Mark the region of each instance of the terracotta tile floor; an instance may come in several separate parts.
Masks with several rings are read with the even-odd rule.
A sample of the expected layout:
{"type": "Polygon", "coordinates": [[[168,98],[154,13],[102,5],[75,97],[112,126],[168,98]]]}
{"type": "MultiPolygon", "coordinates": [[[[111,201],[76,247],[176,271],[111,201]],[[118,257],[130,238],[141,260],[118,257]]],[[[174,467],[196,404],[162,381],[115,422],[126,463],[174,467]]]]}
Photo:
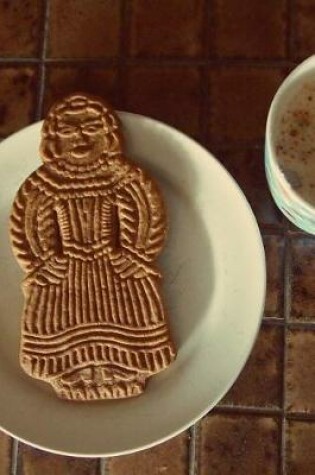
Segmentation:
{"type": "Polygon", "coordinates": [[[147,114],[172,124],[197,139],[215,153],[240,184],[253,208],[263,235],[267,261],[268,285],[264,322],[249,360],[235,384],[217,407],[190,430],[159,446],[133,455],[105,460],[82,459],[57,456],[34,449],[0,434],[0,473],[4,475],[165,475],[314,475],[315,419],[314,353],[315,343],[315,239],[299,232],[284,219],[273,203],[266,184],[263,162],[264,126],[270,101],[283,78],[298,62],[315,52],[315,6],[313,0],[93,0],[42,0],[0,0],[0,139],[40,118],[55,99],[72,90],[85,90],[108,98],[116,108],[147,114]]]}

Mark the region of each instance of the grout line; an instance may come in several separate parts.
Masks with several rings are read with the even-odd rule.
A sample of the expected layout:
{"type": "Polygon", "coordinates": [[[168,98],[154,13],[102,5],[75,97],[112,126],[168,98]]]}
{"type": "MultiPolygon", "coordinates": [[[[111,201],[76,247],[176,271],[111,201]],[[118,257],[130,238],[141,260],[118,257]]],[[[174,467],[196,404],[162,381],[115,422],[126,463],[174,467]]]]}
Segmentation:
{"type": "MultiPolygon", "coordinates": [[[[278,68],[293,68],[297,66],[299,61],[283,59],[275,60],[246,59],[216,58],[195,58],[161,57],[141,58],[129,57],[123,57],[124,64],[129,66],[145,66],[149,67],[162,66],[178,67],[177,66],[187,66],[236,67],[278,68]]],[[[27,62],[32,63],[44,62],[46,64],[55,64],[59,65],[68,64],[72,65],[93,64],[101,66],[112,66],[119,65],[122,59],[119,54],[115,57],[109,58],[88,58],[84,57],[80,58],[53,58],[47,57],[43,58],[29,57],[0,57],[0,63],[23,63],[27,62]]],[[[45,5],[49,4],[50,0],[46,0],[45,5]]]]}
{"type": "Polygon", "coordinates": [[[287,10],[288,8],[287,17],[287,23],[286,21],[288,28],[287,35],[287,55],[289,61],[292,58],[294,58],[295,34],[294,22],[295,16],[295,0],[287,0],[287,10]]]}
{"type": "Polygon", "coordinates": [[[283,370],[282,379],[282,412],[283,410],[281,421],[280,447],[280,458],[279,462],[280,466],[280,474],[285,475],[286,471],[285,463],[286,447],[286,428],[285,407],[286,401],[285,392],[286,394],[285,386],[286,380],[285,375],[286,369],[286,365],[285,361],[286,357],[286,330],[284,326],[283,335],[283,353],[282,372],[283,370]]]}
{"type": "Polygon", "coordinates": [[[258,223],[261,233],[263,237],[280,237],[284,236],[284,226],[282,222],[280,222],[277,224],[271,224],[258,221],[258,223]]]}
{"type": "Polygon", "coordinates": [[[215,27],[216,7],[215,2],[211,1],[206,2],[204,16],[204,20],[203,45],[204,49],[203,54],[206,61],[210,61],[217,58],[215,55],[216,44],[215,43],[215,27]]]}
{"type": "Polygon", "coordinates": [[[200,135],[200,142],[208,148],[208,141],[210,123],[211,109],[210,105],[209,76],[208,70],[204,67],[200,69],[199,73],[200,75],[199,102],[199,106],[198,131],[200,135]]]}
{"type": "Polygon", "coordinates": [[[279,223],[278,225],[273,225],[261,223],[260,225],[259,223],[260,230],[263,237],[282,236],[284,235],[284,228],[283,223],[279,223]]]}
{"type": "Polygon", "coordinates": [[[286,419],[284,413],[281,419],[281,423],[280,444],[280,452],[279,454],[280,458],[278,462],[279,469],[279,473],[282,475],[286,475],[286,419]]]}
{"type": "Polygon", "coordinates": [[[14,57],[1,57],[0,60],[1,66],[5,66],[6,64],[11,65],[18,65],[16,66],[23,65],[23,66],[26,64],[36,64],[40,63],[41,59],[40,58],[26,57],[22,57],[18,58],[14,57]]]}
{"type": "Polygon", "coordinates": [[[189,467],[188,475],[198,475],[199,473],[200,446],[201,432],[201,421],[197,421],[190,429],[191,439],[191,444],[189,447],[189,464],[188,469],[189,467]]]}
{"type": "Polygon", "coordinates": [[[203,26],[202,50],[203,58],[200,62],[200,68],[199,75],[200,73],[199,104],[199,124],[198,128],[199,130],[201,143],[208,147],[210,142],[213,149],[211,140],[208,140],[210,136],[211,116],[211,109],[210,72],[206,66],[209,60],[209,54],[211,42],[209,31],[211,19],[211,11],[213,7],[212,2],[206,2],[204,13],[203,26]]]}
{"type": "Polygon", "coordinates": [[[293,321],[287,322],[283,319],[285,318],[275,317],[268,317],[268,315],[263,317],[262,323],[267,325],[270,326],[280,327],[284,327],[288,330],[307,330],[314,331],[315,329],[315,322],[291,322],[293,321]]]}
{"type": "Polygon", "coordinates": [[[284,327],[288,330],[307,330],[314,331],[315,329],[315,321],[313,322],[305,322],[293,321],[295,322],[289,321],[290,322],[285,321],[285,319],[280,317],[264,316],[262,320],[262,324],[268,326],[284,327]]]}
{"type": "Polygon", "coordinates": [[[284,260],[284,279],[283,302],[284,325],[283,340],[283,367],[282,390],[282,400],[283,414],[281,428],[281,444],[280,448],[281,464],[281,475],[286,475],[286,406],[287,396],[286,392],[287,350],[287,332],[291,309],[291,242],[288,231],[290,225],[286,221],[285,226],[284,260]]]}
{"type": "Polygon", "coordinates": [[[286,412],[285,414],[287,419],[292,420],[296,420],[310,422],[314,422],[315,420],[315,415],[314,411],[313,413],[293,412],[286,412]]]}
{"type": "Polygon", "coordinates": [[[286,324],[287,329],[298,330],[309,330],[314,331],[315,329],[315,322],[290,322],[286,324]]]}
{"type": "Polygon", "coordinates": [[[239,142],[239,141],[231,143],[229,142],[227,143],[223,141],[218,142],[212,141],[214,145],[214,152],[234,152],[238,151],[239,152],[243,152],[247,151],[250,152],[254,150],[256,151],[260,151],[263,156],[264,152],[264,139],[260,139],[262,140],[251,142],[239,142]]]}
{"type": "Polygon", "coordinates": [[[44,93],[45,88],[46,72],[45,60],[47,55],[48,41],[49,21],[50,9],[50,5],[49,0],[45,0],[44,26],[43,30],[43,34],[42,47],[40,61],[39,83],[37,104],[35,118],[37,121],[41,119],[43,107],[44,93]]]}
{"type": "Polygon", "coordinates": [[[121,4],[120,17],[121,24],[120,27],[120,36],[119,55],[118,60],[114,63],[118,68],[118,88],[119,86],[121,100],[120,107],[124,109],[126,108],[126,81],[128,78],[126,80],[126,63],[128,59],[129,46],[130,42],[130,10],[131,6],[128,0],[122,0],[121,4]]]}
{"type": "Polygon", "coordinates": [[[264,139],[250,141],[246,141],[248,142],[236,140],[228,143],[228,144],[224,141],[213,138],[210,145],[208,142],[207,147],[211,145],[211,149],[214,153],[219,152],[227,153],[230,152],[246,152],[259,151],[263,158],[264,152],[263,148],[264,146],[264,139]]]}
{"type": "Polygon", "coordinates": [[[281,407],[264,407],[248,406],[228,404],[219,404],[208,413],[209,416],[212,413],[224,413],[245,414],[243,415],[249,414],[267,416],[284,416],[289,419],[303,420],[308,421],[315,421],[315,413],[310,413],[294,411],[294,412],[285,410],[281,407]]]}
{"type": "Polygon", "coordinates": [[[211,412],[225,412],[237,414],[243,413],[244,414],[262,415],[269,416],[280,416],[283,412],[282,408],[260,407],[248,406],[223,404],[215,407],[211,412]]]}
{"type": "Polygon", "coordinates": [[[195,475],[197,472],[197,468],[196,463],[197,465],[196,452],[197,428],[197,424],[194,424],[194,425],[190,427],[189,432],[190,436],[188,460],[188,475],[195,475]]]}
{"type": "Polygon", "coordinates": [[[108,474],[107,467],[107,460],[105,458],[101,458],[100,460],[99,469],[99,474],[102,475],[106,475],[108,474]]]}
{"type": "Polygon", "coordinates": [[[11,466],[10,475],[17,475],[18,462],[19,442],[17,439],[13,438],[12,439],[11,458],[11,466]]]}
{"type": "Polygon", "coordinates": [[[284,322],[283,318],[279,317],[274,317],[264,316],[262,320],[262,325],[269,326],[282,327],[284,326],[284,322]]]}
{"type": "Polygon", "coordinates": [[[127,0],[122,0],[121,5],[121,9],[120,13],[121,17],[120,34],[120,46],[119,53],[118,62],[127,61],[129,58],[129,54],[130,36],[131,38],[130,29],[130,20],[131,14],[130,9],[132,8],[130,2],[127,0]]]}
{"type": "Polygon", "coordinates": [[[284,21],[285,27],[285,55],[288,60],[291,56],[291,42],[292,22],[292,10],[291,6],[292,4],[291,0],[286,0],[286,9],[284,21]]]}

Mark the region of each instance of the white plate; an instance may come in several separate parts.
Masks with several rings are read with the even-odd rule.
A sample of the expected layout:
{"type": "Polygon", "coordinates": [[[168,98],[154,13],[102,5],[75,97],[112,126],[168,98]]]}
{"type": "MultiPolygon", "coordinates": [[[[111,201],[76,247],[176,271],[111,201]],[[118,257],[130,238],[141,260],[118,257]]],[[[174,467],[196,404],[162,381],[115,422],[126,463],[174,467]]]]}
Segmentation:
{"type": "Polygon", "coordinates": [[[41,163],[38,154],[40,123],[30,126],[7,139],[0,146],[0,174],[1,178],[0,211],[0,425],[3,430],[29,444],[58,453],[81,456],[111,456],[140,450],[166,440],[187,428],[204,415],[221,399],[236,379],[247,359],[258,331],[264,304],[265,290],[265,257],[259,230],[252,211],[239,187],[212,155],[188,137],[168,126],[146,117],[121,112],[126,138],[126,153],[148,170],[161,185],[168,208],[170,227],[168,242],[160,262],[164,277],[164,298],[170,317],[171,326],[178,350],[177,360],[166,370],[150,380],[143,396],[128,400],[85,403],[66,402],[58,399],[48,384],[30,378],[20,369],[18,360],[20,321],[23,301],[20,286],[22,274],[11,252],[8,234],[8,218],[15,193],[22,182],[41,163]]]}

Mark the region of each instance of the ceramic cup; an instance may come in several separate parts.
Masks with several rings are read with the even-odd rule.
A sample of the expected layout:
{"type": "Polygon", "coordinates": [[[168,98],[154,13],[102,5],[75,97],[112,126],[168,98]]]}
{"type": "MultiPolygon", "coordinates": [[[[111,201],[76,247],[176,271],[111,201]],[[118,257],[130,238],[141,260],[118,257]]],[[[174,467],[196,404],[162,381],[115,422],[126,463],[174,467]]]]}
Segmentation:
{"type": "Polygon", "coordinates": [[[301,229],[315,235],[315,55],[306,60],[293,70],[281,85],[272,101],[267,118],[265,145],[265,165],[267,178],[271,193],[278,207],[291,222],[301,229]]]}

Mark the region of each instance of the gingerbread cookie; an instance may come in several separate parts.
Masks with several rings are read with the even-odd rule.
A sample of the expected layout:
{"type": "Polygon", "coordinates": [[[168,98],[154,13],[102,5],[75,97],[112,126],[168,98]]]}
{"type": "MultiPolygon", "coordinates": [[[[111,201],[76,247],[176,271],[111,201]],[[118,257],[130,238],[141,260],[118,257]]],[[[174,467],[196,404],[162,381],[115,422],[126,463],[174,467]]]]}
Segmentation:
{"type": "Polygon", "coordinates": [[[53,106],[44,122],[40,149],[43,165],[28,177],[18,192],[13,205],[10,228],[13,251],[26,276],[23,282],[25,301],[22,319],[20,363],[27,374],[51,384],[60,398],[83,401],[122,398],[142,394],[147,378],[166,368],[175,359],[176,351],[170,335],[160,292],[160,275],[153,263],[163,246],[166,234],[166,216],[159,190],[150,178],[123,155],[119,121],[114,111],[100,99],[82,94],[73,94],[53,106]]]}

